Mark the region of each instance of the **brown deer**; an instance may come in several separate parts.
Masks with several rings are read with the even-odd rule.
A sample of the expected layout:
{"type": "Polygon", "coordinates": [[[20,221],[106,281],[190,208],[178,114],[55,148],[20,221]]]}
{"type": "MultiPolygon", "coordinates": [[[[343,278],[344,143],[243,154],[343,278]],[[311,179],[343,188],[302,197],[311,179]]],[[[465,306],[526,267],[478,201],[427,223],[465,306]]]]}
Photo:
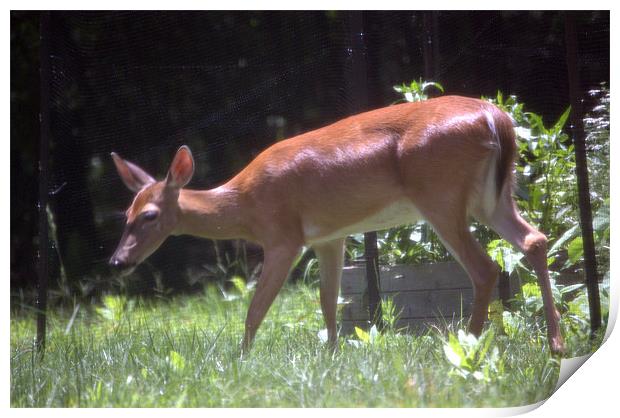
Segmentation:
{"type": "Polygon", "coordinates": [[[110,261],[111,267],[126,273],[154,252],[169,235],[187,234],[215,239],[241,238],[260,244],[264,250],[264,265],[246,318],[243,348],[249,349],[258,328],[287,277],[293,261],[304,244],[313,247],[320,263],[320,300],[331,345],[337,340],[336,310],[347,235],[392,227],[424,220],[432,226],[446,247],[467,272],[473,284],[474,298],[469,330],[479,336],[487,317],[488,305],[500,270],[470,233],[469,220],[473,218],[488,226],[524,253],[536,273],[542,293],[550,347],[554,353],[565,350],[559,327],[559,314],[554,306],[547,267],[547,238],[521,218],[512,197],[514,162],[517,150],[512,119],[489,102],[456,96],[445,96],[421,102],[395,105],[352,116],[325,127],[274,144],[260,154],[227,183],[210,190],[185,190],[194,172],[194,160],[188,147],[182,146],[175,155],[164,181],[157,181],[139,167],[111,153],[122,180],[136,195],[126,214],[127,221],[120,243],[110,261]]]}

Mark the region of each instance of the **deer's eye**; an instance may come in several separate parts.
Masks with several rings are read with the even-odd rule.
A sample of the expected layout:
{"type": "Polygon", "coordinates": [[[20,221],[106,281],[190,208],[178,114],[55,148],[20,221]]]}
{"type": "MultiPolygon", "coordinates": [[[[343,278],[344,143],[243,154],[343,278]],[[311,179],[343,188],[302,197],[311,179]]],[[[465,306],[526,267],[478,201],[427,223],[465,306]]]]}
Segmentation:
{"type": "Polygon", "coordinates": [[[152,221],[156,219],[158,215],[158,212],[154,210],[152,210],[144,212],[142,216],[145,221],[152,221]]]}

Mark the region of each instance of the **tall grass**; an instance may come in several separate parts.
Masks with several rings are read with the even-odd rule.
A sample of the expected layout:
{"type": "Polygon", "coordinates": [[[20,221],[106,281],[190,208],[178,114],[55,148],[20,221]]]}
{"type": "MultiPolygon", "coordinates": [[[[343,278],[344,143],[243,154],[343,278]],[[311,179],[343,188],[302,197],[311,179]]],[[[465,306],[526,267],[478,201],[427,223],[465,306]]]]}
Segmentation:
{"type": "Polygon", "coordinates": [[[42,358],[33,350],[34,320],[29,314],[15,315],[11,318],[11,405],[15,407],[240,407],[244,406],[339,407],[413,407],[514,406],[532,403],[548,397],[556,384],[560,360],[549,355],[545,333],[536,327],[518,327],[509,338],[490,325],[491,338],[477,347],[478,341],[456,331],[463,323],[450,324],[451,332],[435,330],[422,335],[411,335],[390,330],[382,333],[341,336],[336,352],[327,348],[317,334],[323,326],[317,289],[304,285],[285,289],[279,296],[259,331],[253,350],[242,358],[239,352],[245,314],[251,292],[223,296],[216,288],[209,288],[202,296],[180,297],[167,301],[128,300],[121,297],[106,297],[102,307],[74,310],[75,315],[51,315],[47,348],[42,358]],[[465,357],[471,354],[475,358],[469,366],[465,357]],[[468,373],[472,367],[481,373],[468,373]]]}

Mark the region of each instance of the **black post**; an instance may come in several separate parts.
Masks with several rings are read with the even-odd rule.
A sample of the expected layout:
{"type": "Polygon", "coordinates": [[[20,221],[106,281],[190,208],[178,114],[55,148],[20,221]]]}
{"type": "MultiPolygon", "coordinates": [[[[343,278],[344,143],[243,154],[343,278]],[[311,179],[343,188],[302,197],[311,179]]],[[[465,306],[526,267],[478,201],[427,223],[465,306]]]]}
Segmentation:
{"type": "MultiPolygon", "coordinates": [[[[351,11],[349,15],[350,53],[351,59],[351,73],[350,96],[352,100],[351,109],[352,113],[357,113],[368,109],[368,87],[367,76],[366,47],[364,39],[364,16],[362,11],[351,11]]],[[[369,315],[372,324],[380,324],[380,320],[382,316],[380,293],[380,281],[378,265],[378,257],[377,236],[376,232],[369,232],[364,235],[366,270],[366,274],[368,294],[369,315]]]]}
{"type": "Polygon", "coordinates": [[[436,11],[431,11],[431,19],[432,23],[431,26],[433,61],[433,81],[440,81],[440,58],[439,45],[440,45],[439,16],[438,18],[440,12],[436,11]]]}
{"type": "Polygon", "coordinates": [[[425,80],[430,80],[435,81],[434,51],[433,44],[433,12],[429,11],[425,11],[423,14],[423,50],[424,72],[425,80]]]}
{"type": "Polygon", "coordinates": [[[499,275],[498,282],[498,295],[505,310],[509,307],[508,303],[511,296],[511,291],[509,277],[508,273],[502,270],[499,275]]]}
{"type": "MultiPolygon", "coordinates": [[[[422,47],[424,70],[424,81],[437,81],[435,78],[434,55],[433,50],[433,25],[432,12],[428,11],[424,11],[422,17],[423,26],[422,47]]],[[[428,243],[431,239],[431,233],[429,224],[424,222],[421,226],[421,230],[420,241],[423,243],[428,243]]],[[[431,241],[431,249],[435,249],[433,244],[431,241]]],[[[432,89],[430,96],[435,92],[432,89]]]]}
{"type": "Polygon", "coordinates": [[[50,11],[41,12],[40,23],[40,137],[39,182],[39,199],[38,264],[38,277],[36,306],[37,310],[37,332],[36,345],[39,351],[43,351],[45,347],[47,298],[48,288],[48,224],[47,215],[48,193],[48,159],[50,124],[49,120],[50,76],[50,49],[49,45],[50,23],[50,11]]]}
{"type": "Polygon", "coordinates": [[[368,294],[368,305],[371,324],[381,327],[382,325],[382,310],[380,294],[380,281],[378,257],[377,237],[377,233],[373,231],[364,234],[366,269],[366,274],[368,294]]]}
{"type": "Polygon", "coordinates": [[[583,242],[586,278],[589,304],[591,328],[591,337],[601,326],[601,319],[600,300],[596,259],[593,234],[591,206],[589,194],[589,184],[585,143],[585,134],[583,124],[582,98],[578,62],[578,47],[574,12],[566,12],[564,17],[565,29],[566,55],[571,109],[570,117],[572,128],[572,133],[575,152],[577,181],[580,212],[580,222],[583,242]]]}

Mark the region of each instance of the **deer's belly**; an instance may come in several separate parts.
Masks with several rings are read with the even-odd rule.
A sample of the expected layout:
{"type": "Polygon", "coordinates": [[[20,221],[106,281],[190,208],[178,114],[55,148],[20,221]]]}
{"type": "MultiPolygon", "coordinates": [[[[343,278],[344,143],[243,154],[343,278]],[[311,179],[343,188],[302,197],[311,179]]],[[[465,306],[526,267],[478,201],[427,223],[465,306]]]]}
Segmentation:
{"type": "Polygon", "coordinates": [[[304,236],[307,244],[314,244],[348,236],[353,234],[386,229],[401,225],[414,223],[420,220],[421,216],[417,208],[407,199],[403,199],[393,203],[379,211],[371,215],[360,221],[337,228],[332,228],[311,222],[304,222],[303,226],[304,236]]]}

